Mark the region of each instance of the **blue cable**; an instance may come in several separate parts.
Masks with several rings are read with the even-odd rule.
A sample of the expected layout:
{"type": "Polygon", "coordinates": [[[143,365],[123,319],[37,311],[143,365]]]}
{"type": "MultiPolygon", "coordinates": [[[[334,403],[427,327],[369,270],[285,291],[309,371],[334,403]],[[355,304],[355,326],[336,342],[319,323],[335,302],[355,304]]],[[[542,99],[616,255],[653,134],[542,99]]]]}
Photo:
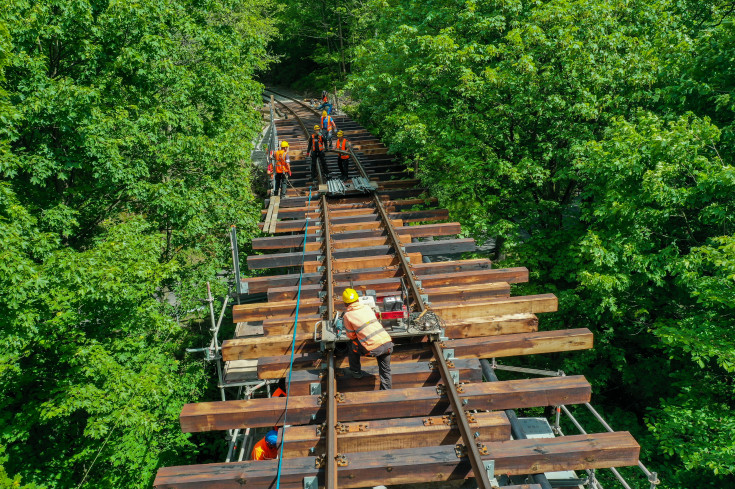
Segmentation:
{"type": "MultiPolygon", "coordinates": [[[[294,359],[295,344],[300,304],[300,298],[304,268],[305,253],[308,231],[309,218],[307,214],[305,225],[304,243],[302,253],[302,261],[298,286],[297,301],[293,331],[290,362],[287,384],[285,410],[284,408],[283,434],[278,462],[277,475],[277,480],[276,489],[280,489],[280,482],[283,454],[283,450],[285,443],[286,420],[289,398],[290,400],[290,391],[291,377],[294,359]]],[[[312,193],[309,186],[309,197],[307,207],[308,208],[310,204],[312,193]]]]}

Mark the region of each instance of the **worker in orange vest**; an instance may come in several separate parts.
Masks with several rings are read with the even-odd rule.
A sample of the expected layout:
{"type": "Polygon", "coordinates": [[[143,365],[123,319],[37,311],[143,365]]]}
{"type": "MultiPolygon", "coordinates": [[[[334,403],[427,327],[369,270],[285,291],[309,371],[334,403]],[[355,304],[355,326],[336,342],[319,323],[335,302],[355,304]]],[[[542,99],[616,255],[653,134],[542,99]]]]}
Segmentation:
{"type": "Polygon", "coordinates": [[[312,181],[316,181],[317,171],[316,167],[318,158],[322,174],[326,180],[328,174],[328,170],[325,158],[325,142],[324,138],[320,133],[320,126],[315,124],[314,130],[309,140],[307,148],[307,154],[311,156],[312,161],[311,168],[310,177],[312,181]]]}
{"type": "Polygon", "coordinates": [[[287,178],[286,175],[291,176],[292,172],[290,167],[289,146],[288,141],[283,141],[281,144],[281,149],[275,153],[275,185],[274,196],[279,196],[283,197],[285,195],[287,178]]]}
{"type": "Polygon", "coordinates": [[[285,379],[281,378],[279,380],[277,389],[274,391],[271,397],[285,397],[287,396],[285,383],[285,379]]]}
{"type": "Polygon", "coordinates": [[[322,91],[321,101],[321,105],[316,109],[319,110],[326,110],[328,114],[331,114],[332,109],[332,105],[329,101],[327,91],[322,91]]]}
{"type": "Polygon", "coordinates": [[[332,117],[325,111],[322,111],[321,124],[322,134],[327,142],[328,147],[331,149],[332,145],[332,138],[334,134],[337,129],[336,125],[332,117]]]}
{"type": "MultiPolygon", "coordinates": [[[[339,153],[338,156],[338,165],[341,175],[342,180],[344,181],[348,179],[349,154],[343,154],[339,153]]],[[[336,149],[341,151],[348,152],[351,145],[344,136],[344,132],[340,130],[337,133],[336,149]]]]}
{"type": "Polygon", "coordinates": [[[353,288],[346,288],[343,293],[343,301],[347,309],[343,316],[343,323],[347,337],[352,341],[348,350],[349,370],[353,378],[361,378],[365,375],[361,368],[361,354],[377,358],[380,380],[380,390],[390,389],[392,385],[390,358],[394,345],[390,336],[380,323],[372,309],[367,305],[360,302],[358,294],[353,288]]]}
{"type": "Polygon", "coordinates": [[[278,444],[278,434],[276,430],[272,430],[267,433],[265,437],[258,442],[253,448],[251,455],[251,460],[269,460],[276,459],[278,456],[277,442],[278,444]]]}

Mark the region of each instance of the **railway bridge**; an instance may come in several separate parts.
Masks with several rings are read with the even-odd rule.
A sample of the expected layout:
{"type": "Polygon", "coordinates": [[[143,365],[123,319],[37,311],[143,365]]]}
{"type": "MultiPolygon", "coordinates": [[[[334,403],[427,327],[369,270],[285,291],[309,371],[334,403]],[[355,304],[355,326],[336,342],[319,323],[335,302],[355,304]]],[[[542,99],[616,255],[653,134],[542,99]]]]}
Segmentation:
{"type": "Polygon", "coordinates": [[[610,468],[621,487],[631,488],[615,467],[639,466],[646,477],[645,487],[655,487],[656,477],[639,462],[640,447],[629,433],[613,431],[591,406],[592,388],[584,376],[510,367],[498,359],[593,348],[593,334],[587,329],[543,331],[538,316],[557,310],[557,298],[552,294],[511,296],[511,284],[529,281],[527,268],[494,268],[488,259],[432,260],[475,250],[474,240],[460,237],[461,229],[413,175],[374,136],[346,115],[333,118],[350,142],[350,177],[346,183],[330,176],[337,175],[337,153],[327,153],[328,175],[319,171],[318,182],[309,182],[310,164],[305,154],[309,130],[320,118],[310,105],[296,99],[272,105],[272,137],[290,143],[292,183],[283,199],[273,195],[265,201],[261,225],[264,236],[253,239],[252,248],[260,253],[246,258],[249,270],[268,269],[272,274],[240,280],[232,316],[237,325],[235,338],[218,342],[219,325],[210,304],[215,335],[208,356],[220,365],[222,401],[187,404],[179,416],[183,432],[226,431],[231,444],[226,463],[161,468],[153,485],[158,488],[352,488],[411,483],[428,488],[455,480],[467,480],[478,488],[546,489],[563,485],[602,488],[596,471],[610,468]],[[366,375],[358,380],[346,375],[345,336],[340,329],[341,290],[351,285],[380,307],[388,297],[407,307],[384,321],[396,344],[392,357],[393,390],[380,391],[375,360],[364,359],[366,375]],[[283,425],[279,432],[279,460],[246,461],[252,435],[283,425]],[[601,421],[602,432],[587,432],[572,415],[571,405],[585,405],[601,421]],[[531,421],[517,417],[516,409],[553,407],[554,420],[532,419],[549,429],[534,432],[531,421]],[[270,384],[285,378],[289,397],[270,397],[270,384]],[[560,416],[569,416],[580,433],[564,436],[560,416]],[[498,380],[497,370],[513,370],[529,377],[512,380],[498,380]],[[565,473],[560,482],[549,473],[565,473]]]}

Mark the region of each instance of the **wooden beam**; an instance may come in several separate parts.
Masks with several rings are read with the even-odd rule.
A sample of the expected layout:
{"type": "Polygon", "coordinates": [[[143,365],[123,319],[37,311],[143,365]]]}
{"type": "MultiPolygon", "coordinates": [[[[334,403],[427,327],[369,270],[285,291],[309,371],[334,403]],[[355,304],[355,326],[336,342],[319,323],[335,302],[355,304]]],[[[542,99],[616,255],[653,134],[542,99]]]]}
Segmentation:
{"type": "MultiPolygon", "coordinates": [[[[559,377],[465,384],[461,396],[466,402],[466,409],[501,410],[589,402],[592,388],[583,376],[559,377]]],[[[339,415],[342,422],[442,414],[450,408],[448,398],[440,394],[435,387],[422,387],[410,389],[344,393],[339,403],[339,415]]],[[[179,417],[183,432],[214,431],[250,427],[264,427],[282,425],[286,398],[271,398],[185,404],[179,417]]],[[[288,401],[288,424],[300,425],[323,421],[326,415],[326,409],[317,396],[291,396],[288,401]]]]}
{"type": "MultiPolygon", "coordinates": [[[[441,377],[435,365],[425,362],[416,362],[414,363],[399,363],[392,365],[392,379],[393,389],[413,388],[434,385],[441,381],[441,377]]],[[[379,379],[377,366],[363,366],[363,371],[367,374],[358,380],[349,376],[346,369],[336,369],[337,388],[339,392],[350,392],[379,390],[379,379]]],[[[291,394],[297,396],[310,394],[310,385],[316,383],[323,383],[325,370],[315,369],[311,370],[293,370],[291,377],[291,394]]],[[[452,361],[451,369],[458,371],[460,382],[482,382],[482,376],[479,361],[474,359],[458,359],[452,361]]]]}
{"type": "Polygon", "coordinates": [[[431,305],[434,312],[445,320],[460,319],[472,317],[524,313],[533,313],[556,312],[558,305],[557,297],[552,294],[542,294],[540,295],[523,296],[491,300],[485,300],[477,302],[467,302],[460,304],[444,302],[431,305]]]}
{"type": "MultiPolygon", "coordinates": [[[[554,471],[594,469],[629,466],[636,466],[641,448],[629,432],[607,432],[592,434],[567,436],[548,439],[511,440],[486,443],[487,453],[481,456],[485,460],[494,460],[495,472],[510,475],[535,474],[554,471]]],[[[347,465],[338,468],[338,484],[340,488],[349,489],[387,484],[426,483],[463,479],[473,476],[468,458],[458,459],[453,446],[442,446],[388,450],[346,454],[347,465]]],[[[158,489],[239,489],[246,487],[253,489],[270,489],[274,487],[279,460],[270,460],[169,467],[159,469],[153,486],[158,489]]],[[[304,476],[316,476],[323,483],[323,469],[316,469],[314,456],[282,459],[280,485],[285,489],[302,489],[304,476]]],[[[514,487],[533,489],[535,485],[514,487]]]]}
{"type": "Polygon", "coordinates": [[[458,302],[483,299],[504,298],[510,297],[510,284],[503,282],[494,282],[492,283],[485,283],[461,285],[452,287],[448,286],[429,288],[424,287],[424,291],[428,296],[430,302],[454,301],[458,302]]]}
{"type": "Polygon", "coordinates": [[[478,283],[504,282],[511,283],[522,283],[528,281],[528,270],[524,267],[518,267],[516,268],[494,269],[475,270],[458,272],[441,273],[423,276],[420,279],[424,288],[429,288],[438,287],[446,285],[466,285],[478,283]]]}
{"type": "MultiPolygon", "coordinates": [[[[334,271],[338,273],[343,272],[380,267],[386,267],[397,266],[399,259],[394,255],[385,255],[381,256],[338,259],[334,260],[332,266],[334,271]]],[[[322,262],[313,261],[304,263],[304,272],[309,273],[316,272],[321,265],[322,267],[322,262]]],[[[412,263],[416,262],[420,263],[422,258],[420,253],[409,253],[408,256],[412,263]]]]}
{"type": "MultiPolygon", "coordinates": [[[[455,358],[478,358],[507,357],[588,349],[593,347],[593,335],[587,328],[514,334],[473,338],[466,338],[444,341],[444,347],[454,349],[455,358]]],[[[427,343],[415,343],[396,346],[391,357],[391,363],[425,361],[433,357],[427,343]]],[[[258,375],[261,380],[286,377],[290,362],[290,356],[260,357],[258,365],[258,375]]],[[[293,366],[295,370],[321,367],[322,357],[320,353],[304,353],[294,355],[293,366]]],[[[232,345],[231,340],[224,340],[222,348],[223,360],[240,360],[238,348],[232,345]]],[[[337,357],[334,365],[341,368],[347,366],[347,357],[337,357]]],[[[369,356],[362,360],[363,365],[375,365],[377,361],[369,356]]]]}
{"type": "MultiPolygon", "coordinates": [[[[459,223],[441,223],[439,224],[431,224],[407,226],[399,226],[396,230],[399,235],[404,235],[414,237],[432,237],[453,236],[461,233],[461,228],[459,223]]],[[[252,247],[256,250],[294,248],[300,248],[303,244],[304,239],[303,235],[291,235],[289,236],[278,236],[255,238],[252,241],[252,247]]],[[[357,239],[361,238],[385,236],[385,231],[380,229],[372,230],[360,230],[346,231],[333,235],[333,241],[344,239],[357,239]]],[[[306,242],[315,242],[321,237],[313,233],[306,237],[306,242]]]]}
{"type": "MultiPolygon", "coordinates": [[[[390,419],[362,422],[340,423],[340,432],[337,440],[339,453],[353,453],[448,445],[462,443],[460,432],[450,416],[427,416],[423,417],[390,419]]],[[[290,427],[279,431],[279,446],[285,440],[283,454],[284,458],[306,457],[314,453],[319,454],[325,452],[323,433],[319,427],[312,425],[290,427]]],[[[504,412],[482,412],[471,415],[470,424],[472,430],[478,434],[477,442],[485,443],[510,440],[510,423],[504,412]]]]}
{"type": "Polygon", "coordinates": [[[445,322],[445,335],[452,339],[524,333],[536,332],[538,329],[538,318],[533,314],[514,314],[508,315],[464,319],[445,322]]]}

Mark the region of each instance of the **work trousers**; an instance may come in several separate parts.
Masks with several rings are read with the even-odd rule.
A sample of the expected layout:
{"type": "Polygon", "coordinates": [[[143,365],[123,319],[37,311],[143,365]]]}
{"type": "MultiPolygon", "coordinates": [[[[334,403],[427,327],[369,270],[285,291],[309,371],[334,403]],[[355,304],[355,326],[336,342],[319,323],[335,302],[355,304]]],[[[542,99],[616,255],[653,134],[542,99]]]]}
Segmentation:
{"type": "Polygon", "coordinates": [[[286,185],[288,177],[286,173],[275,173],[275,187],[273,195],[283,197],[286,191],[286,185]]]}
{"type": "Polygon", "coordinates": [[[335,130],[329,130],[322,128],[321,133],[322,137],[324,138],[326,142],[326,146],[330,149],[332,148],[332,139],[334,135],[335,130]]]}
{"type": "Polygon", "coordinates": [[[323,177],[326,179],[328,175],[328,171],[324,151],[312,151],[311,154],[312,163],[311,164],[311,180],[317,180],[317,169],[316,167],[318,158],[323,177]]]}
{"type": "Polygon", "coordinates": [[[338,164],[341,175],[344,180],[348,179],[349,158],[342,158],[338,156],[338,164]]]}
{"type": "Polygon", "coordinates": [[[380,390],[387,390],[392,388],[392,381],[390,359],[394,345],[391,341],[368,352],[358,341],[356,346],[354,342],[350,346],[348,354],[349,367],[351,371],[356,373],[361,371],[361,355],[375,357],[377,360],[380,379],[380,390]]]}
{"type": "Polygon", "coordinates": [[[320,111],[324,110],[323,109],[327,111],[328,115],[331,115],[332,108],[332,104],[328,102],[324,102],[315,110],[320,111]]]}

